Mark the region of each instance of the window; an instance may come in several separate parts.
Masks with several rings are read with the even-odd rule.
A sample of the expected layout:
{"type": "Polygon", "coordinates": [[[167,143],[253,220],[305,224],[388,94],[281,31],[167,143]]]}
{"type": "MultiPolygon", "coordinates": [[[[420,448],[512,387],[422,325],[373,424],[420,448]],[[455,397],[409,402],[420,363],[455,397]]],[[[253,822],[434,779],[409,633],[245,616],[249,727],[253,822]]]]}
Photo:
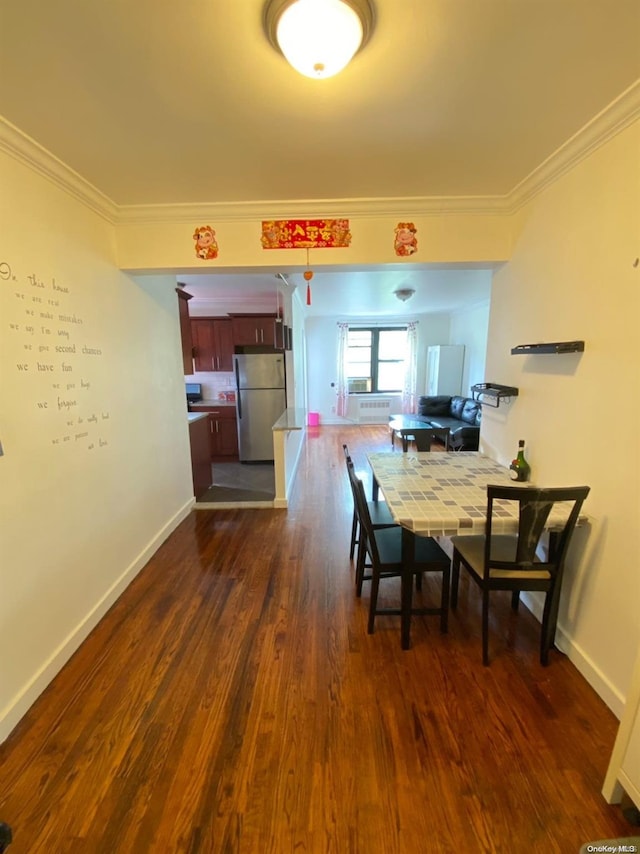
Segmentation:
{"type": "Polygon", "coordinates": [[[387,392],[402,392],[405,371],[405,358],[407,342],[407,327],[350,327],[348,331],[347,354],[347,373],[348,393],[387,392]]]}

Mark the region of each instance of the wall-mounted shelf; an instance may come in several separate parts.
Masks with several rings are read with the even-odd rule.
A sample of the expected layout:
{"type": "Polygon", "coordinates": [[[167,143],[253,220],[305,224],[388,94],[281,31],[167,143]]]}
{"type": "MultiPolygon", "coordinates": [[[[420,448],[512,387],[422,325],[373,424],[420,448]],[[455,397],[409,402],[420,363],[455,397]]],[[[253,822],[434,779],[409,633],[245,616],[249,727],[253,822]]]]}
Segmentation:
{"type": "Polygon", "coordinates": [[[519,345],[511,349],[511,354],[561,354],[577,352],[583,352],[585,341],[568,341],[566,342],[555,342],[519,345]]]}
{"type": "Polygon", "coordinates": [[[479,401],[481,405],[487,405],[498,409],[501,400],[508,401],[510,398],[518,396],[518,388],[494,383],[478,383],[471,387],[473,399],[479,401]]]}

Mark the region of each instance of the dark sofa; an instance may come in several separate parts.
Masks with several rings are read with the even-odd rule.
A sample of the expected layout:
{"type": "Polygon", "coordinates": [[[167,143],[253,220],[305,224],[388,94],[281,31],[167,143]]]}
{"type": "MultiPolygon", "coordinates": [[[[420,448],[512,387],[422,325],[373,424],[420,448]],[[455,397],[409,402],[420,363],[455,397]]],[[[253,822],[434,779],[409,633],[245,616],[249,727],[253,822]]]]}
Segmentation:
{"type": "Polygon", "coordinates": [[[415,417],[438,428],[449,428],[449,448],[458,451],[477,451],[479,447],[481,408],[479,401],[461,396],[421,396],[418,401],[418,411],[415,417]]]}

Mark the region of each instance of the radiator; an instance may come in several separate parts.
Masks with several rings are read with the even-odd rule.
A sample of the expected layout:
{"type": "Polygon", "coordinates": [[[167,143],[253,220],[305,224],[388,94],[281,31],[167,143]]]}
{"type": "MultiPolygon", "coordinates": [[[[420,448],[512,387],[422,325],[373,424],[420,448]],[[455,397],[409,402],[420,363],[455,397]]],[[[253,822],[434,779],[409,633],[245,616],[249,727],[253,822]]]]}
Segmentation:
{"type": "Polygon", "coordinates": [[[363,398],[358,400],[357,418],[358,423],[365,424],[379,424],[386,423],[391,413],[392,402],[392,398],[363,398]]]}

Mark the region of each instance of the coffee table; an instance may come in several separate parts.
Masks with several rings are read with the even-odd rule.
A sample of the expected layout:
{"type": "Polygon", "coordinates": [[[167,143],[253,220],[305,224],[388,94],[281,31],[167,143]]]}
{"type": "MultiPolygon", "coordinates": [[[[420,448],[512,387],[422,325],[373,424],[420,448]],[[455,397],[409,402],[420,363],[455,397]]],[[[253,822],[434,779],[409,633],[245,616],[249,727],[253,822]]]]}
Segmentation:
{"type": "MultiPolygon", "coordinates": [[[[408,449],[408,443],[416,433],[427,432],[433,433],[436,429],[430,423],[417,419],[410,415],[395,415],[390,419],[389,426],[391,433],[391,439],[392,449],[395,448],[395,437],[398,436],[402,442],[402,450],[406,453],[408,449]]],[[[442,434],[443,431],[437,430],[438,434],[442,434]]],[[[448,448],[445,443],[445,450],[448,448]]]]}

